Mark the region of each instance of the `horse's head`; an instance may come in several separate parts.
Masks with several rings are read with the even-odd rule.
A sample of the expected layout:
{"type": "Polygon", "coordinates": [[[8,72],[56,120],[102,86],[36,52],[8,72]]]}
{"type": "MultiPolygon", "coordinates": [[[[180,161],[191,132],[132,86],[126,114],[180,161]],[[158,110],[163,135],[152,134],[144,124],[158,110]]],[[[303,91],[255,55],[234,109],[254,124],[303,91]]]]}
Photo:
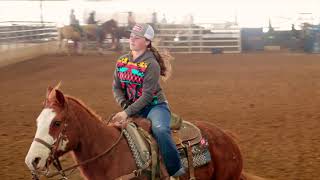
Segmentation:
{"type": "Polygon", "coordinates": [[[46,171],[52,162],[65,153],[71,150],[76,148],[79,141],[77,138],[76,132],[78,128],[72,126],[76,123],[72,123],[73,120],[70,115],[70,109],[68,109],[68,105],[67,100],[64,95],[57,87],[54,88],[48,87],[46,98],[44,102],[44,108],[36,120],[37,128],[34,140],[32,143],[28,153],[26,157],[25,162],[30,170],[37,173],[46,171]]]}
{"type": "Polygon", "coordinates": [[[113,33],[113,32],[117,31],[118,27],[118,25],[117,21],[116,21],[113,19],[110,20],[105,22],[101,25],[103,30],[106,32],[113,33]]]}

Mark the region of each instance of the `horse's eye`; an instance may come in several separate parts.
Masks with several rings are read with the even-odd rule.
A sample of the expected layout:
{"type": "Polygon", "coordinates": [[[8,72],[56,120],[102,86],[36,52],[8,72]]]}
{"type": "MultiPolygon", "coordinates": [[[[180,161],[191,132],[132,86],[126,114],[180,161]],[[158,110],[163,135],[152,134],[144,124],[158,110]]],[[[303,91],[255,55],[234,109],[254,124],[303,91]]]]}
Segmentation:
{"type": "Polygon", "coordinates": [[[61,125],[61,121],[55,121],[54,123],[54,127],[60,127],[61,125]]]}

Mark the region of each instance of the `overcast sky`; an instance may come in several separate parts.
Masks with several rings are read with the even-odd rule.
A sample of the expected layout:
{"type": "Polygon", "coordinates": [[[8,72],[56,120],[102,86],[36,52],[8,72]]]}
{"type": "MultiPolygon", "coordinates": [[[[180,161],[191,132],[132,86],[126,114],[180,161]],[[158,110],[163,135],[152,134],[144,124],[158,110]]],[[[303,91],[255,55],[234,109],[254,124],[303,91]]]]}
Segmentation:
{"type": "MultiPolygon", "coordinates": [[[[292,23],[298,24],[302,21],[307,20],[316,23],[320,23],[320,0],[229,0],[140,0],[123,0],[101,1],[91,2],[83,0],[71,0],[67,1],[43,1],[44,19],[48,21],[54,21],[60,24],[68,24],[68,15],[71,8],[75,9],[78,18],[82,23],[90,11],[95,10],[97,13],[97,19],[106,20],[116,17],[119,21],[126,22],[126,11],[134,11],[137,21],[150,21],[152,12],[157,11],[160,20],[164,14],[169,22],[186,22],[192,13],[195,22],[204,22],[208,23],[215,22],[234,21],[236,16],[241,27],[262,27],[268,25],[268,19],[271,18],[272,22],[275,27],[285,28],[289,28],[292,23]]],[[[16,1],[0,0],[0,21],[13,20],[39,20],[40,14],[40,3],[36,1],[16,1]]]]}

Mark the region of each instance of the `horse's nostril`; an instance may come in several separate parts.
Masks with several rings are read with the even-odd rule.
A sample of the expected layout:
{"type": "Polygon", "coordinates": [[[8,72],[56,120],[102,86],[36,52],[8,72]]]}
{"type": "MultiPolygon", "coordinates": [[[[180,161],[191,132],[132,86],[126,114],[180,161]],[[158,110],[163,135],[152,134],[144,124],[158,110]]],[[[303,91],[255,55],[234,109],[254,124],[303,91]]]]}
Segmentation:
{"type": "Polygon", "coordinates": [[[41,159],[40,157],[36,157],[32,162],[32,165],[35,167],[33,168],[37,168],[37,166],[41,159]]]}

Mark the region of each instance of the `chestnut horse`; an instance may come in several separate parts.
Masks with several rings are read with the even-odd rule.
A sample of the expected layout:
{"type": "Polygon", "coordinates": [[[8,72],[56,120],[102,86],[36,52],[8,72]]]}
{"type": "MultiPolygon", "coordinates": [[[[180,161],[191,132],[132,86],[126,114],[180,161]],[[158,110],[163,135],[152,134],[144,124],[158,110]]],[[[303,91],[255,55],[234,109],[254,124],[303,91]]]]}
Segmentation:
{"type": "MultiPolygon", "coordinates": [[[[102,119],[79,100],[73,97],[65,95],[57,88],[52,88],[48,87],[46,98],[44,104],[44,108],[36,120],[37,128],[34,140],[25,159],[25,162],[34,175],[35,180],[40,175],[44,175],[51,177],[58,174],[48,172],[48,166],[53,162],[57,169],[61,170],[60,162],[56,159],[70,151],[73,153],[73,158],[78,165],[59,171],[61,175],[65,176],[64,172],[79,167],[81,174],[85,179],[94,180],[116,179],[124,175],[132,173],[137,167],[127,142],[119,129],[111,125],[107,125],[102,119]]],[[[202,133],[208,140],[212,161],[205,165],[195,169],[195,175],[196,179],[205,180],[237,180],[242,179],[242,157],[238,146],[234,140],[226,133],[212,124],[204,122],[197,122],[196,125],[200,128],[202,133]]],[[[188,179],[188,172],[183,176],[179,178],[183,180],[188,179]]],[[[142,176],[137,179],[148,179],[142,176]]]]}

